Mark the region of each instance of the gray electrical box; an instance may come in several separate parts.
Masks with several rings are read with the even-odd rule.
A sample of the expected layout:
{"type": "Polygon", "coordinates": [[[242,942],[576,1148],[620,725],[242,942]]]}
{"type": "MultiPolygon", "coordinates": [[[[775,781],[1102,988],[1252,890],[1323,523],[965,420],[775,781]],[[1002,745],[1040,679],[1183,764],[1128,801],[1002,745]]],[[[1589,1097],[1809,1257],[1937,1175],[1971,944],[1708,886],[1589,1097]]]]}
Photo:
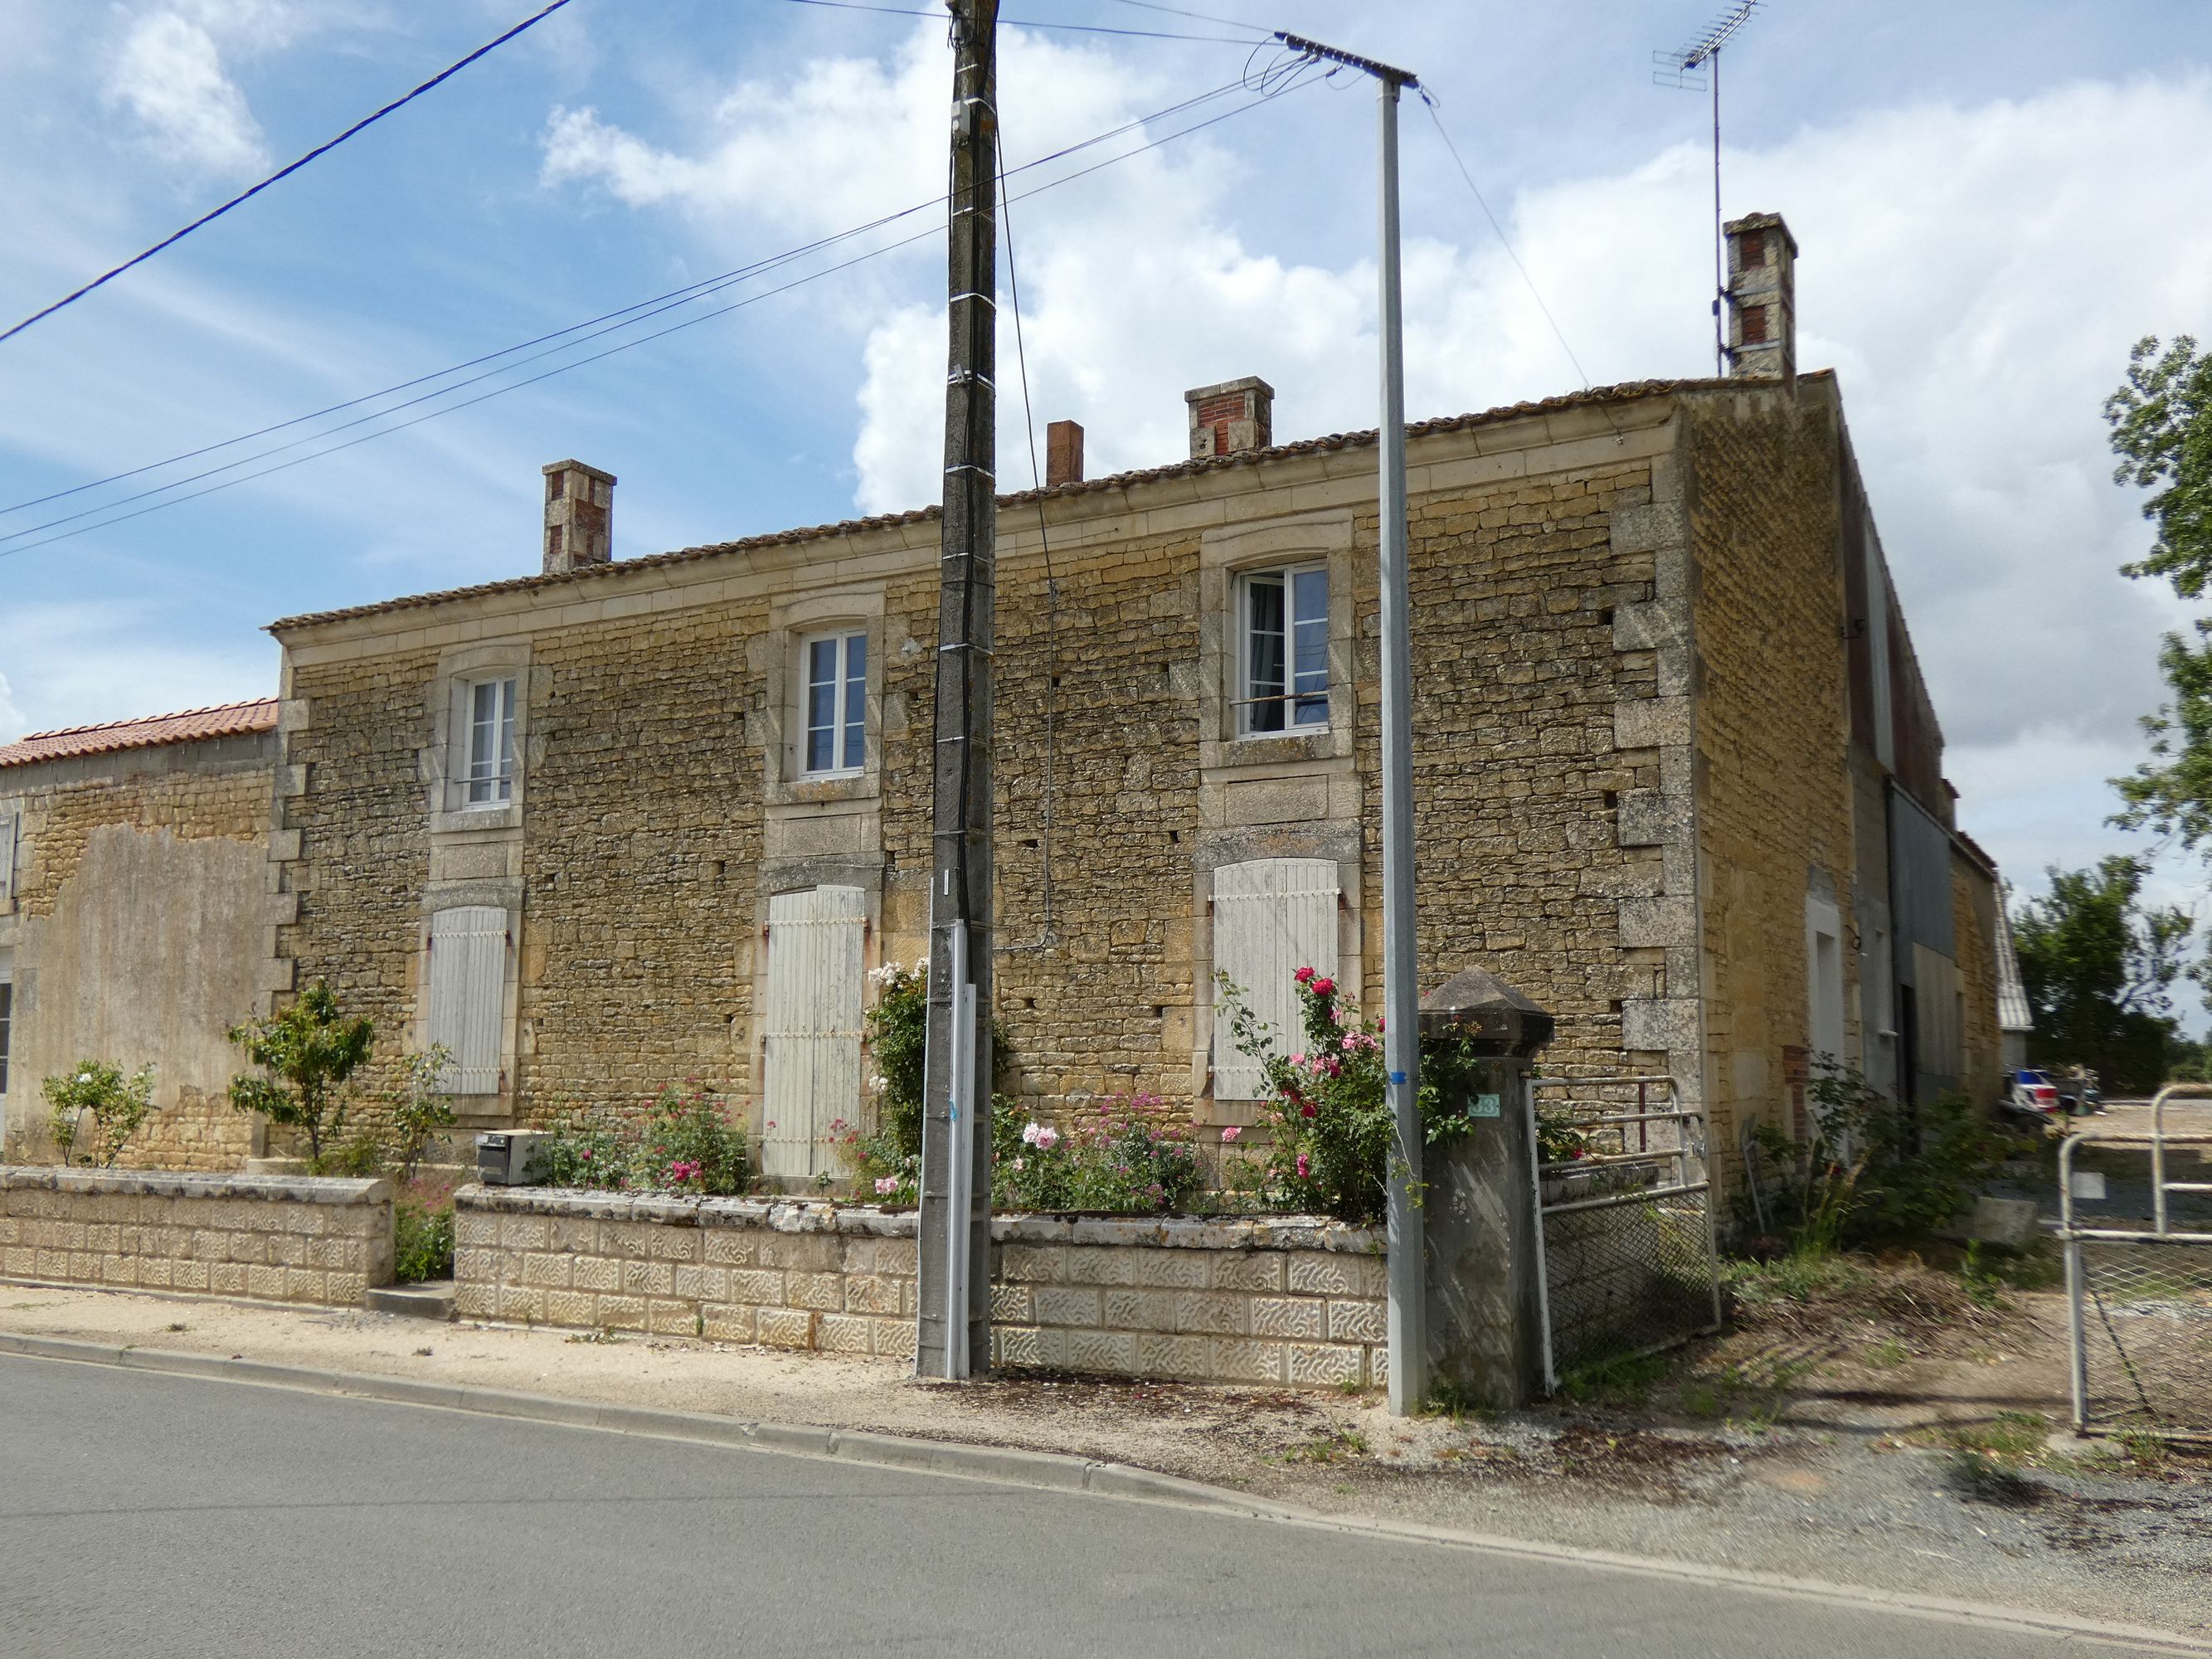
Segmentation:
{"type": "Polygon", "coordinates": [[[477,1136],[477,1164],[478,1179],[485,1184],[511,1186],[538,1184],[544,1179],[542,1165],[542,1149],[551,1135],[544,1131],[483,1132],[477,1136]]]}

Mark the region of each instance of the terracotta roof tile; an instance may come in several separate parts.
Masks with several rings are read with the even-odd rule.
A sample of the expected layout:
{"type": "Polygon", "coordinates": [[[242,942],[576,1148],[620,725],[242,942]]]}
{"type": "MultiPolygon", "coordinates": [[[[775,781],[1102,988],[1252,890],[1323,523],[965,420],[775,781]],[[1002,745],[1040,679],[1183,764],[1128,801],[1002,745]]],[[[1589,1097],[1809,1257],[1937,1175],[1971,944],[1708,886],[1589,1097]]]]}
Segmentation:
{"type": "MultiPolygon", "coordinates": [[[[831,538],[938,519],[942,509],[934,507],[781,532],[578,568],[564,574],[532,575],[283,618],[269,625],[274,632],[501,592],[520,592],[615,577],[628,573],[773,546],[831,538]]],[[[999,497],[1001,509],[1053,496],[1070,496],[1315,453],[1362,447],[1375,442],[1378,429],[1332,434],[1222,456],[1207,457],[999,497]]],[[[1692,388],[1742,390],[1746,382],[1662,379],[1595,388],[1468,414],[1429,420],[1408,425],[1409,436],[1418,438],[1578,407],[1621,402],[1692,388]]],[[[1800,380],[1826,379],[1826,370],[1801,374],[1800,380]]]]}
{"type": "Polygon", "coordinates": [[[274,730],[277,722],[278,700],[268,698],[198,708],[127,720],[33,733],[0,748],[0,768],[274,730]]]}

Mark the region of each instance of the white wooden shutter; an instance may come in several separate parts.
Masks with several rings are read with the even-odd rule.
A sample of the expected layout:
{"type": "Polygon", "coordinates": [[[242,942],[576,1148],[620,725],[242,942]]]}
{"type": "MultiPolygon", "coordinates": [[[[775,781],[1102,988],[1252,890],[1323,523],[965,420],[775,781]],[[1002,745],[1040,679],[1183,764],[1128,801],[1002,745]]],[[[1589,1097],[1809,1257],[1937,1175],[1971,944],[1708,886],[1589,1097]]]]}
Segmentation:
{"type": "MultiPolygon", "coordinates": [[[[1270,1052],[1283,1055],[1304,1048],[1302,1011],[1292,975],[1302,966],[1333,979],[1338,971],[1338,871],[1334,860],[1277,858],[1220,866],[1213,876],[1213,966],[1237,987],[1244,1002],[1267,1027],[1270,1052]]],[[[1264,1091],[1260,1064],[1237,1049],[1225,1006],[1218,1001],[1213,1038],[1214,1096],[1219,1100],[1257,1098],[1264,1091]]]]}
{"type": "Polygon", "coordinates": [[[833,1166],[830,1125],[839,1117],[855,1124],[860,1119],[865,894],[854,887],[823,886],[770,898],[766,1001],[763,1170],[768,1176],[807,1179],[833,1166]]]}
{"type": "Polygon", "coordinates": [[[17,837],[18,814],[10,812],[0,815],[0,907],[9,906],[14,897],[15,864],[17,837]]]}
{"type": "Polygon", "coordinates": [[[453,1058],[445,1075],[446,1088],[456,1095],[495,1094],[500,1091],[509,927],[507,910],[498,906],[464,906],[434,913],[431,923],[429,1041],[447,1046],[453,1058]]]}

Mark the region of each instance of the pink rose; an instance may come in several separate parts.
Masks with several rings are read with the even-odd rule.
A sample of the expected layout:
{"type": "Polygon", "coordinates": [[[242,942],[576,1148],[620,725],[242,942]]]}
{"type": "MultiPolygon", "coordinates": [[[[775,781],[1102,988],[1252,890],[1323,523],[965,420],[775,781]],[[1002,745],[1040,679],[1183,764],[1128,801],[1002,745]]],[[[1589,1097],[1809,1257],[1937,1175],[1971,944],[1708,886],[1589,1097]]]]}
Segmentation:
{"type": "Polygon", "coordinates": [[[1311,988],[1317,996],[1328,997],[1333,994],[1335,988],[1334,983],[1332,978],[1324,976],[1314,979],[1311,982],[1311,988]]]}
{"type": "Polygon", "coordinates": [[[1294,981],[1300,984],[1310,983],[1316,977],[1314,969],[1308,965],[1296,970],[1294,974],[1294,981]]]}
{"type": "Polygon", "coordinates": [[[1241,1133],[1241,1127],[1231,1126],[1222,1130],[1221,1139],[1224,1144],[1232,1143],[1237,1139],[1241,1133]]]}
{"type": "Polygon", "coordinates": [[[1307,1154],[1302,1152],[1297,1155],[1296,1164],[1296,1173],[1299,1178],[1303,1179],[1310,1177],[1310,1158],[1307,1154]]]}

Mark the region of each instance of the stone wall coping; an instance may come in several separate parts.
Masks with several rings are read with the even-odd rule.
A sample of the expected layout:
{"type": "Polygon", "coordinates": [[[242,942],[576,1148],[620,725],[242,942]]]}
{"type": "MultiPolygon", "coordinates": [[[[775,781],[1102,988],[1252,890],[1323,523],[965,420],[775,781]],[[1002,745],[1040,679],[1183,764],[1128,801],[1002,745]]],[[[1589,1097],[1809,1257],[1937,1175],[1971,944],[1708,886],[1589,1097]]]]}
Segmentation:
{"type": "MultiPolygon", "coordinates": [[[[627,1194],[538,1188],[495,1188],[471,1183],[454,1193],[456,1208],[481,1212],[556,1216],[702,1227],[763,1227],[782,1233],[836,1233],[905,1239],[917,1236],[918,1215],[914,1210],[795,1199],[732,1197],[689,1197],[661,1194],[627,1194]]],[[[1195,1217],[1016,1213],[993,1217],[994,1242],[1212,1249],[1285,1249],[1382,1255],[1386,1249],[1383,1232],[1313,1215],[1195,1217]]]]}
{"type": "Polygon", "coordinates": [[[343,1206],[371,1205],[390,1201],[393,1192],[388,1180],[245,1175],[200,1172],[112,1170],[55,1166],[0,1166],[0,1190],[44,1190],[86,1195],[135,1195],[210,1200],[249,1199],[343,1206]]]}

